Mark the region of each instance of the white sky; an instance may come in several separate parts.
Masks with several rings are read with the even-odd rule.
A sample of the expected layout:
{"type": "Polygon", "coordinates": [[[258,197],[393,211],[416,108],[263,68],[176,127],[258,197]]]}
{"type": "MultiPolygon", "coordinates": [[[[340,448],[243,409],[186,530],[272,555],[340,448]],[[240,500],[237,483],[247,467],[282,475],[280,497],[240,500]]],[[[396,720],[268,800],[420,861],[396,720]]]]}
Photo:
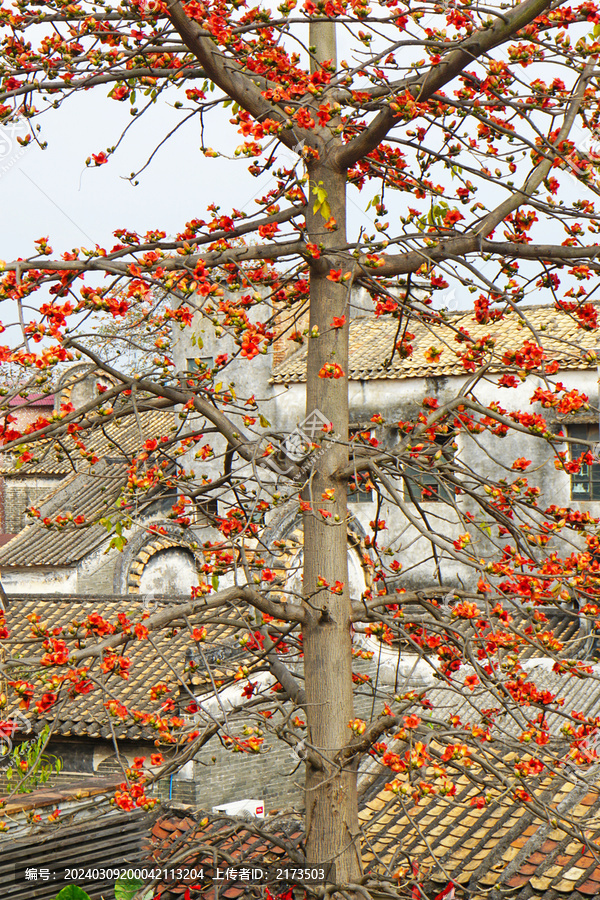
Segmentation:
{"type": "MultiPolygon", "coordinates": [[[[192,120],[163,146],[135,188],[125,179],[143,165],[156,144],[181,117],[181,112],[170,109],[161,101],[133,124],[126,138],[106,165],[87,169],[84,160],[116,143],[123,128],[132,121],[129,104],[107,99],[105,87],[69,98],[59,110],[50,110],[37,120],[42,127],[41,138],[50,144],[43,152],[35,144],[27,148],[18,147],[5,128],[4,134],[13,147],[0,156],[0,203],[4,213],[0,236],[0,259],[9,260],[32,253],[34,239],[48,235],[55,255],[79,246],[93,247],[96,242],[109,249],[114,242],[111,232],[120,227],[142,231],[160,228],[171,234],[182,229],[191,218],[207,218],[206,207],[212,201],[222,205],[224,214],[233,206],[254,212],[253,196],[264,191],[268,179],[253,179],[247,172],[248,160],[206,159],[199,150],[199,120],[192,120]]],[[[242,139],[228,123],[229,114],[216,112],[211,121],[216,129],[212,146],[235,147],[242,139]]]]}
{"type": "MultiPolygon", "coordinates": [[[[117,227],[133,230],[164,229],[169,236],[181,230],[191,218],[208,218],[207,205],[216,201],[227,214],[235,207],[252,214],[257,208],[253,201],[271,186],[269,175],[254,179],[246,172],[250,160],[207,159],[200,151],[200,117],[189,122],[160,149],[150,166],[140,176],[137,188],[127,181],[128,174],[140,168],[163,137],[185,114],[167,106],[165,94],[161,95],[156,106],[133,122],[128,101],[120,103],[107,98],[108,85],[68,98],[58,110],[50,109],[36,120],[42,127],[41,138],[49,143],[48,149],[12,147],[2,152],[2,135],[7,130],[0,128],[0,204],[4,213],[0,236],[0,259],[8,260],[33,254],[35,238],[48,235],[55,257],[78,246],[93,247],[97,243],[109,250],[115,242],[112,233],[117,227]],[[117,142],[124,127],[134,122],[124,141],[105,166],[86,169],[85,159],[117,142]]],[[[230,110],[212,110],[206,117],[206,143],[230,154],[243,139],[229,123],[230,110]]],[[[371,192],[349,189],[349,233],[356,235],[360,226],[372,233],[373,211],[364,212],[371,192]]],[[[394,220],[414,199],[408,193],[388,192],[386,198],[390,211],[391,233],[399,231],[394,220]]],[[[460,306],[472,304],[472,296],[459,287],[457,301],[460,306]]],[[[171,91],[171,100],[182,99],[182,91],[171,91]]],[[[137,105],[141,109],[145,100],[138,92],[137,105]]],[[[487,185],[484,192],[490,202],[492,189],[487,185]]],[[[0,307],[0,320],[9,318],[0,307]]],[[[497,189],[498,199],[504,199],[504,191],[497,189]]]]}

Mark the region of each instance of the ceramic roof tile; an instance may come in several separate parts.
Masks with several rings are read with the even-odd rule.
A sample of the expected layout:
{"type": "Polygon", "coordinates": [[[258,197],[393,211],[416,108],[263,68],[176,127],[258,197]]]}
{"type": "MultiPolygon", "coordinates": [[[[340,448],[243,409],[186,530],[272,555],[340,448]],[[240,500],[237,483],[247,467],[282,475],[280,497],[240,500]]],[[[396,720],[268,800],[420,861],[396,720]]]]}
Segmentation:
{"type": "MultiPolygon", "coordinates": [[[[378,813],[372,804],[361,813],[364,831],[374,853],[370,865],[377,866],[379,861],[389,860],[400,845],[423,865],[429,868],[431,881],[441,885],[448,876],[467,888],[471,899],[477,896],[476,885],[489,887],[494,886],[503,893],[510,889],[513,900],[562,900],[569,885],[568,900],[579,900],[593,894],[588,888],[578,896],[579,886],[598,879],[597,893],[600,898],[600,860],[579,841],[549,823],[545,818],[536,818],[534,809],[515,809],[511,798],[480,809],[469,807],[465,810],[458,798],[467,803],[472,790],[466,788],[463,775],[455,780],[458,790],[454,801],[435,796],[422,799],[417,807],[411,807],[407,818],[399,800],[393,817],[393,803],[386,806],[385,841],[376,829],[378,813]],[[429,823],[433,820],[437,824],[424,826],[425,814],[429,823]]],[[[539,781],[535,792],[549,809],[556,806],[560,797],[568,805],[571,794],[577,789],[576,801],[580,801],[581,786],[573,785],[557,772],[539,781]]],[[[574,828],[582,828],[590,841],[600,843],[600,820],[597,815],[600,804],[599,799],[592,808],[577,802],[568,807],[571,818],[578,813],[574,828]]],[[[507,754],[506,758],[510,765],[514,755],[507,754]]]]}
{"type": "Polygon", "coordinates": [[[530,883],[533,888],[538,891],[547,891],[550,887],[553,881],[551,874],[546,876],[534,876],[530,879],[530,883]]]}
{"type": "MultiPolygon", "coordinates": [[[[40,516],[0,548],[0,568],[31,566],[71,566],[108,540],[106,528],[96,523],[100,517],[109,514],[120,515],[115,505],[126,482],[127,456],[139,449],[143,435],[161,435],[168,431],[168,424],[173,422],[172,412],[140,414],[145,417],[139,426],[129,423],[121,436],[115,423],[111,432],[123,452],[112,450],[103,434],[94,434],[87,443],[90,447],[96,442],[101,459],[94,467],[89,465],[63,479],[38,504],[40,516]],[[42,524],[44,517],[53,520],[57,515],[70,515],[74,518],[83,514],[85,522],[79,526],[70,520],[59,528],[48,528],[42,524]]],[[[148,497],[148,503],[155,501],[155,497],[148,497]]]]}
{"type": "MultiPolygon", "coordinates": [[[[68,521],[62,528],[47,528],[37,520],[26,527],[0,549],[0,567],[42,566],[67,566],[76,562],[106,539],[106,529],[97,524],[84,524],[80,526],[68,521]]],[[[51,518],[60,515],[84,516],[88,523],[112,510],[125,482],[125,468],[121,465],[102,464],[89,473],[77,473],[66,479],[39,504],[41,516],[51,518]]]]}
{"type": "MultiPolygon", "coordinates": [[[[252,833],[253,824],[245,824],[242,820],[196,812],[193,818],[171,810],[160,816],[151,831],[146,851],[149,860],[155,865],[167,866],[174,853],[178,854],[179,864],[204,867],[203,897],[211,899],[217,895],[211,882],[217,866],[223,869],[229,866],[242,867],[280,865],[290,859],[282,848],[268,842],[268,832],[290,843],[297,842],[303,835],[298,817],[291,817],[265,820],[261,825],[264,833],[260,837],[252,833]],[[189,848],[190,855],[183,861],[180,856],[189,848]]],[[[264,889],[240,881],[227,887],[224,883],[219,883],[218,896],[236,898],[243,895],[264,896],[264,889]]],[[[189,882],[182,880],[161,885],[159,891],[164,900],[184,897],[189,882]]]]}
{"type": "MultiPolygon", "coordinates": [[[[190,638],[184,626],[173,633],[164,629],[153,633],[154,647],[146,641],[134,641],[125,652],[130,661],[129,678],[125,680],[115,675],[107,676],[104,687],[97,687],[90,693],[71,700],[56,713],[58,720],[54,732],[64,735],[110,736],[105,705],[108,699],[115,698],[129,709],[150,713],[159,711],[166,698],[151,701],[149,694],[151,687],[160,682],[167,683],[177,704],[180,690],[180,678],[192,684],[194,693],[199,696],[209,690],[206,672],[199,668],[192,678],[186,667],[186,650],[190,645],[190,638]]],[[[94,612],[113,625],[119,626],[117,615],[124,612],[133,624],[140,621],[144,612],[142,597],[135,595],[125,597],[72,597],[42,595],[23,597],[11,596],[5,619],[11,636],[2,643],[8,653],[29,656],[43,652],[40,638],[34,638],[27,616],[34,613],[39,616],[38,627],[51,629],[64,628],[60,636],[68,646],[76,647],[86,632],[82,623],[76,633],[69,634],[67,630],[72,622],[84,623],[88,615],[94,612]]],[[[208,657],[226,647],[231,656],[227,671],[232,675],[242,658],[248,665],[249,653],[230,641],[231,630],[224,624],[208,625],[207,642],[202,646],[208,657]]],[[[156,732],[139,726],[128,716],[123,723],[115,719],[113,725],[116,735],[134,740],[156,738],[156,732]]],[[[191,626],[201,623],[202,613],[189,617],[191,626]]],[[[174,603],[173,599],[154,598],[156,603],[174,603]]],[[[34,727],[41,727],[46,720],[39,716],[34,727]]],[[[55,710],[51,710],[49,721],[53,721],[55,710]]]]}
{"type": "MultiPolygon", "coordinates": [[[[582,330],[572,316],[548,306],[525,307],[521,310],[534,331],[528,330],[516,312],[508,312],[500,322],[484,324],[476,323],[472,311],[444,314],[444,321],[436,314],[437,319],[428,324],[421,321],[410,323],[410,330],[415,336],[409,341],[413,347],[413,355],[403,360],[393,349],[397,338],[398,320],[386,317],[353,319],[350,324],[350,344],[349,375],[352,380],[395,379],[465,374],[465,369],[456,355],[458,347],[454,340],[455,332],[460,328],[466,329],[474,340],[488,335],[501,338],[502,353],[519,349],[526,339],[535,340],[538,335],[550,359],[558,359],[563,369],[591,365],[590,361],[584,359],[586,351],[594,350],[598,343],[596,333],[582,330]],[[425,355],[432,345],[443,351],[437,363],[430,363],[425,355]]],[[[274,368],[273,381],[279,383],[306,381],[307,344],[274,368]]]]}
{"type": "MultiPolygon", "coordinates": [[[[159,410],[142,410],[137,418],[130,415],[108,421],[101,429],[97,427],[87,435],[82,437],[86,449],[100,459],[127,460],[137,453],[146,439],[169,435],[180,423],[175,418],[173,411],[169,409],[159,410]]],[[[7,454],[0,454],[0,471],[6,477],[12,476],[21,478],[33,474],[72,474],[74,469],[87,470],[89,465],[70,435],[62,435],[59,442],[51,441],[34,445],[31,450],[34,454],[34,459],[17,469],[11,456],[7,454]]]]}

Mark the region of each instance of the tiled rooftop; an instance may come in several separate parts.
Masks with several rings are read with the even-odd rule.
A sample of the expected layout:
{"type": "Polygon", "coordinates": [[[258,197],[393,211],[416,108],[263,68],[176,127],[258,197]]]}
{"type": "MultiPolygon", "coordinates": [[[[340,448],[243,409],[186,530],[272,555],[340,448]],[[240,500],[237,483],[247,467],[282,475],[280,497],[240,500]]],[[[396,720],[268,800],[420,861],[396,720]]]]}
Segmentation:
{"type": "MultiPolygon", "coordinates": [[[[186,816],[184,812],[167,812],[156,820],[151,831],[151,851],[152,864],[166,866],[175,857],[181,859],[180,866],[202,867],[204,872],[202,897],[217,896],[209,887],[218,867],[223,875],[228,867],[249,868],[261,867],[264,871],[270,866],[294,865],[294,860],[289,857],[284,850],[270,840],[270,834],[295,846],[300,846],[303,836],[303,825],[299,817],[282,820],[252,820],[251,824],[218,816],[201,814],[190,811],[186,816]],[[256,834],[256,828],[264,831],[264,835],[256,834]]],[[[264,896],[260,888],[254,890],[242,881],[228,885],[219,885],[218,896],[231,900],[236,897],[257,895],[264,896]]],[[[193,883],[193,879],[184,879],[162,887],[162,900],[178,900],[183,897],[188,886],[193,883]]]]}
{"type": "MultiPolygon", "coordinates": [[[[502,321],[480,325],[474,318],[472,311],[446,314],[444,323],[441,319],[430,324],[410,321],[407,330],[415,335],[408,341],[413,347],[413,354],[404,360],[393,347],[398,338],[398,320],[388,316],[379,318],[369,317],[353,319],[350,324],[350,354],[349,375],[352,380],[395,379],[465,374],[465,369],[456,354],[462,346],[454,341],[456,331],[461,328],[466,329],[475,341],[487,335],[499,338],[500,357],[507,351],[515,351],[521,348],[525,340],[540,341],[546,352],[548,360],[559,360],[562,369],[586,367],[592,364],[584,355],[598,346],[597,332],[582,330],[574,317],[548,306],[523,308],[524,321],[514,312],[508,312],[502,321]],[[437,363],[429,361],[425,355],[432,346],[442,351],[437,363]],[[524,323],[530,323],[531,331],[524,323]]],[[[274,368],[273,383],[306,381],[307,342],[302,348],[274,368]]]]}
{"type": "MultiPolygon", "coordinates": [[[[172,409],[141,411],[138,417],[130,416],[110,420],[101,428],[96,428],[87,435],[82,432],[82,438],[87,450],[94,454],[101,460],[109,459],[127,461],[138,452],[147,439],[169,435],[176,428],[176,421],[172,409]]],[[[22,477],[33,473],[56,474],[70,474],[76,469],[86,470],[90,467],[69,434],[61,436],[60,441],[50,441],[33,444],[31,450],[36,458],[16,469],[12,457],[0,454],[0,471],[6,476],[22,477]]]]}
{"type": "MultiPolygon", "coordinates": [[[[119,718],[110,719],[104,703],[114,698],[131,710],[139,710],[145,713],[159,712],[168,696],[177,703],[182,677],[197,694],[205,693],[208,677],[200,664],[193,675],[186,669],[186,651],[193,643],[184,621],[175,620],[172,628],[152,632],[152,644],[147,640],[137,640],[121,651],[130,659],[129,678],[124,679],[117,675],[103,675],[97,665],[89,671],[102,684],[91,692],[53,707],[47,720],[36,716],[31,707],[28,716],[35,719],[36,731],[47,721],[55,722],[54,734],[110,739],[114,731],[117,737],[135,740],[156,738],[156,731],[140,727],[130,715],[123,723],[119,718]],[[156,700],[150,698],[150,689],[159,682],[167,684],[172,692],[156,700]]],[[[44,595],[35,597],[10,597],[5,620],[11,636],[1,642],[7,656],[35,657],[42,654],[41,637],[35,638],[27,616],[36,613],[39,617],[37,628],[50,630],[54,636],[64,641],[71,650],[85,645],[86,629],[83,624],[90,613],[96,613],[120,630],[117,614],[124,613],[133,624],[141,621],[144,610],[142,597],[135,595],[124,597],[61,597],[44,595]]],[[[232,630],[224,624],[208,625],[207,641],[203,644],[205,656],[211,659],[213,678],[225,677],[236,671],[241,658],[248,664],[250,654],[229,640],[232,630]]],[[[191,628],[200,623],[202,615],[189,617],[191,628]]],[[[155,598],[156,604],[172,604],[178,601],[155,598]]],[[[184,706],[190,703],[189,695],[184,694],[184,706]]],[[[236,610],[231,609],[230,616],[237,616],[236,610]]]]}
{"type": "MultiPolygon", "coordinates": [[[[384,787],[384,782],[392,780],[392,772],[372,789],[360,814],[365,836],[365,862],[375,871],[392,873],[405,865],[408,858],[418,861],[423,880],[433,895],[452,879],[470,900],[498,900],[503,896],[515,900],[588,900],[600,896],[600,852],[587,844],[600,843],[600,784],[588,773],[589,783],[569,783],[559,773],[543,775],[526,788],[547,808],[547,816],[537,813],[525,803],[517,804],[510,793],[486,784],[485,771],[475,766],[468,773],[453,778],[457,791],[455,797],[432,796],[414,804],[409,796],[404,799],[384,787]],[[482,795],[482,789],[491,801],[482,809],[470,805],[471,799],[482,795]],[[555,817],[557,812],[566,816],[568,824],[563,826],[555,817]]],[[[500,765],[495,759],[492,765],[514,781],[513,756],[508,756],[500,765]]]]}
{"type": "Polygon", "coordinates": [[[0,567],[45,566],[70,566],[107,540],[107,530],[96,521],[107,514],[120,515],[114,504],[125,484],[126,466],[130,458],[138,452],[147,438],[167,435],[174,426],[173,412],[167,411],[140,413],[139,423],[133,418],[123,422],[116,421],[92,433],[85,441],[86,447],[97,456],[99,461],[93,466],[82,460],[77,449],[68,438],[62,439],[58,458],[47,448],[39,453],[39,460],[17,470],[5,470],[5,477],[12,475],[22,477],[36,473],[53,474],[64,472],[66,477],[37,504],[41,514],[40,519],[34,520],[0,549],[0,567]],[[85,523],[77,526],[72,520],[59,528],[47,528],[41,520],[70,513],[74,517],[85,515],[85,523]],[[73,464],[78,460],[79,469],[73,472],[73,464]],[[71,456],[67,456],[65,449],[70,450],[71,456]]]}
{"type": "Polygon", "coordinates": [[[43,566],[71,566],[107,539],[107,530],[96,522],[99,517],[117,512],[114,505],[125,482],[125,467],[121,464],[101,464],[87,472],[76,473],[60,482],[57,488],[42,500],[39,507],[42,519],[71,513],[74,518],[82,514],[86,520],[83,525],[77,525],[72,521],[59,528],[48,528],[39,520],[34,520],[0,549],[0,567],[43,566]]]}

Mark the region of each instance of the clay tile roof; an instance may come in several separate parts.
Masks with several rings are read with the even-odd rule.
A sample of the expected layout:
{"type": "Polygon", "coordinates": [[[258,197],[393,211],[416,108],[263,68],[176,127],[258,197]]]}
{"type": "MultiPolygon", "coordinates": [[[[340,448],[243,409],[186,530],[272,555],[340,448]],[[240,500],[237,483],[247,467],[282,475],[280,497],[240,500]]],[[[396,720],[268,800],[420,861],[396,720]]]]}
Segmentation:
{"type": "MultiPolygon", "coordinates": [[[[54,735],[72,735],[111,739],[113,728],[116,737],[132,740],[156,740],[156,731],[136,723],[131,711],[166,714],[160,709],[167,699],[173,699],[177,710],[182,678],[196,697],[209,689],[208,675],[200,664],[191,675],[185,653],[192,642],[183,621],[174,620],[174,624],[181,626],[175,632],[165,629],[152,632],[152,644],[145,640],[132,642],[126,649],[116,648],[130,660],[128,680],[114,674],[103,676],[96,665],[90,672],[105,685],[55,707],[49,712],[47,721],[32,708],[27,712],[36,732],[47,723],[54,722],[54,735]],[[128,712],[124,719],[113,717],[109,726],[109,714],[104,704],[114,699],[127,708],[128,712]],[[150,689],[159,682],[167,685],[169,693],[154,701],[150,696],[150,689]]],[[[142,620],[144,598],[137,595],[106,597],[83,596],[75,597],[40,595],[24,597],[11,596],[5,616],[10,637],[3,641],[3,648],[9,656],[39,657],[44,651],[41,644],[45,634],[35,638],[27,615],[38,614],[37,627],[48,630],[73,650],[78,648],[88,632],[84,623],[91,613],[96,613],[119,630],[118,613],[124,613],[133,625],[142,620]],[[80,623],[76,630],[72,623],[80,623]]],[[[222,654],[226,661],[211,670],[219,677],[219,671],[225,677],[234,673],[241,661],[251,665],[250,653],[231,641],[232,629],[224,623],[208,626],[207,638],[203,646],[207,660],[222,654]]],[[[155,598],[156,605],[177,603],[173,598],[155,598]]],[[[201,613],[188,617],[192,627],[200,623],[201,617],[201,613]]],[[[182,704],[183,708],[191,702],[184,690],[182,704]]],[[[237,615],[232,607],[231,616],[237,615]]]]}
{"type": "MultiPolygon", "coordinates": [[[[105,794],[113,796],[114,789],[122,779],[114,776],[105,777],[91,776],[87,777],[81,776],[73,784],[62,788],[50,787],[39,787],[24,795],[15,795],[2,807],[1,818],[7,817],[10,832],[11,818],[22,812],[33,810],[42,809],[48,806],[63,806],[70,801],[75,800],[79,801],[105,794]]],[[[0,841],[4,839],[0,831],[0,841]]]]}
{"type": "MultiPolygon", "coordinates": [[[[88,524],[109,513],[118,514],[115,503],[126,480],[126,465],[147,438],[168,434],[173,425],[173,413],[168,411],[152,411],[140,414],[140,424],[131,419],[127,422],[116,421],[93,433],[85,442],[87,449],[98,456],[99,462],[91,467],[87,462],[76,472],[66,456],[52,463],[49,454],[41,454],[40,460],[18,469],[4,470],[4,477],[21,477],[35,473],[52,474],[69,473],[38,504],[41,515],[0,548],[0,567],[45,566],[70,566],[107,540],[107,533],[103,525],[88,524]],[[71,513],[73,517],[84,515],[86,522],[81,526],[68,521],[61,529],[47,529],[41,520],[71,513]]],[[[80,464],[79,451],[71,444],[72,458],[75,463],[75,450],[80,464]]],[[[68,441],[61,439],[63,446],[68,446],[68,441]]]]}
{"type": "MultiPolygon", "coordinates": [[[[195,811],[192,817],[176,810],[171,810],[158,817],[151,830],[148,851],[151,866],[170,866],[170,860],[177,857],[179,866],[203,870],[202,897],[215,897],[215,892],[211,885],[217,869],[221,870],[221,879],[227,867],[245,868],[255,872],[275,867],[298,865],[299,857],[295,862],[276,841],[283,841],[302,851],[303,828],[299,816],[246,822],[239,818],[233,818],[195,811]],[[189,856],[182,857],[189,849],[189,856]]],[[[220,881],[218,895],[230,898],[263,894],[258,885],[242,879],[227,886],[220,881]]],[[[183,897],[188,886],[193,883],[193,878],[182,878],[160,885],[162,900],[175,900],[183,897]]]]}
{"type": "Polygon", "coordinates": [[[100,880],[101,870],[131,866],[139,866],[144,857],[144,846],[156,812],[137,809],[131,812],[115,811],[109,804],[118,780],[95,778],[93,782],[78,779],[68,790],[35,790],[24,799],[20,798],[10,802],[3,822],[9,830],[0,834],[0,882],[2,886],[2,900],[55,900],[57,892],[75,879],[64,880],[65,868],[91,871],[91,879],[81,882],[93,900],[114,895],[114,880],[100,880]],[[47,869],[51,876],[34,884],[26,878],[25,871],[29,868],[47,869]],[[58,821],[48,822],[46,814],[50,806],[59,814],[58,821]],[[39,825],[32,821],[32,814],[39,816],[39,825]]]}
{"type": "MultiPolygon", "coordinates": [[[[408,341],[413,347],[413,354],[405,360],[395,351],[390,365],[394,343],[398,340],[398,320],[394,318],[357,318],[350,322],[350,348],[349,375],[352,380],[394,379],[465,374],[465,369],[455,353],[459,347],[454,340],[455,329],[465,328],[474,340],[488,335],[498,338],[502,353],[519,349],[527,339],[535,341],[534,335],[515,312],[508,312],[502,321],[480,325],[474,318],[472,311],[444,314],[444,325],[441,318],[431,324],[410,321],[409,330],[415,336],[408,341]],[[438,362],[430,362],[424,354],[433,346],[442,351],[438,362]]],[[[523,307],[522,313],[538,335],[549,359],[557,359],[561,364],[561,368],[577,368],[591,365],[592,361],[585,357],[584,351],[594,350],[598,345],[597,333],[582,330],[573,316],[548,306],[523,307]]],[[[303,347],[274,368],[273,383],[302,382],[306,380],[307,343],[303,347]]]]}
{"type": "MultiPolygon", "coordinates": [[[[100,428],[98,427],[86,434],[82,430],[82,439],[86,449],[102,460],[106,459],[128,461],[136,454],[147,439],[168,435],[181,423],[177,423],[172,410],[168,409],[142,410],[137,417],[130,415],[112,419],[100,428]]],[[[89,471],[89,464],[69,434],[61,436],[60,442],[53,441],[41,442],[29,448],[36,458],[17,469],[13,458],[6,454],[0,454],[0,472],[6,477],[21,477],[37,473],[49,475],[72,474],[76,469],[89,471]]]]}
{"type": "MultiPolygon", "coordinates": [[[[561,829],[559,822],[555,825],[526,804],[519,805],[512,797],[503,795],[494,787],[487,789],[493,798],[482,810],[470,805],[471,798],[481,794],[481,787],[466,775],[453,778],[457,795],[448,798],[438,795],[420,799],[419,805],[385,788],[389,774],[369,789],[360,815],[364,834],[365,862],[371,870],[393,875],[409,857],[419,862],[427,890],[435,894],[452,879],[471,900],[509,896],[513,900],[584,900],[600,896],[600,853],[561,829]]],[[[570,782],[557,773],[539,779],[535,788],[528,785],[528,789],[550,809],[557,808],[567,813],[575,834],[584,833],[590,844],[600,844],[600,782],[570,782]]],[[[510,775],[514,753],[504,757],[505,774],[510,775]]],[[[469,771],[476,776],[478,771],[476,766],[469,771]]]]}
{"type": "Polygon", "coordinates": [[[8,406],[18,409],[23,408],[46,406],[54,406],[54,394],[31,393],[26,396],[20,395],[21,394],[15,396],[8,401],[8,406]]]}
{"type": "Polygon", "coordinates": [[[43,565],[44,566],[66,566],[74,564],[89,552],[107,539],[107,530],[98,524],[86,524],[114,510],[114,504],[125,482],[125,467],[121,464],[99,464],[94,470],[75,474],[64,480],[48,495],[39,504],[41,519],[71,513],[73,517],[84,515],[87,522],[80,526],[68,521],[61,529],[45,527],[40,521],[34,520],[0,549],[0,568],[43,565]]]}

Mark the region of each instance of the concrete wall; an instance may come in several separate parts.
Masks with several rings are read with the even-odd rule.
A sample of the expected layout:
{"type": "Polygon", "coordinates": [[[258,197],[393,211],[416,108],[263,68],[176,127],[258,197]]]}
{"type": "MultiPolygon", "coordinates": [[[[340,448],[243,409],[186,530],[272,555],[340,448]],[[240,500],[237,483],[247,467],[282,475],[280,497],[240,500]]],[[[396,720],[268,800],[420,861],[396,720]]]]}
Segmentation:
{"type": "MultiPolygon", "coordinates": [[[[526,473],[529,483],[540,487],[539,507],[543,510],[547,505],[568,506],[596,515],[600,514],[600,502],[578,501],[570,499],[570,479],[568,473],[555,471],[553,453],[546,442],[532,435],[512,431],[502,440],[489,434],[478,436],[461,433],[457,440],[458,446],[457,457],[465,467],[490,480],[511,479],[510,465],[519,456],[533,461],[526,473]]],[[[350,382],[350,401],[353,420],[368,423],[374,413],[381,413],[388,425],[376,429],[377,436],[387,448],[399,439],[391,422],[413,418],[424,397],[435,397],[442,404],[457,396],[466,380],[462,375],[435,379],[413,378],[400,381],[382,380],[350,382]]],[[[402,535],[398,547],[397,560],[417,567],[414,574],[403,579],[403,586],[421,586],[435,579],[435,567],[431,555],[431,545],[409,522],[395,504],[383,503],[380,517],[387,523],[386,542],[396,535],[402,535]]],[[[529,403],[536,387],[545,386],[538,376],[531,376],[516,389],[501,389],[491,380],[477,387],[477,398],[484,406],[496,400],[507,410],[521,410],[541,414],[555,433],[561,427],[553,411],[529,403]]],[[[276,409],[275,421],[282,430],[291,430],[304,418],[305,384],[292,384],[287,387],[278,384],[272,387],[276,409]]],[[[424,501],[421,505],[435,528],[448,540],[455,540],[466,528],[449,507],[436,501],[424,501]]],[[[588,394],[593,405],[598,402],[597,370],[561,371],[560,379],[568,389],[576,388],[588,394]]],[[[446,556],[441,567],[444,583],[457,584],[459,579],[471,585],[479,578],[470,569],[446,556]]],[[[375,512],[375,502],[349,504],[351,513],[366,529],[375,512]]],[[[478,505],[464,495],[457,500],[460,510],[475,512],[478,505]]],[[[567,544],[556,541],[553,546],[568,553],[567,544]]],[[[482,550],[487,542],[480,537],[482,550]]]]}

